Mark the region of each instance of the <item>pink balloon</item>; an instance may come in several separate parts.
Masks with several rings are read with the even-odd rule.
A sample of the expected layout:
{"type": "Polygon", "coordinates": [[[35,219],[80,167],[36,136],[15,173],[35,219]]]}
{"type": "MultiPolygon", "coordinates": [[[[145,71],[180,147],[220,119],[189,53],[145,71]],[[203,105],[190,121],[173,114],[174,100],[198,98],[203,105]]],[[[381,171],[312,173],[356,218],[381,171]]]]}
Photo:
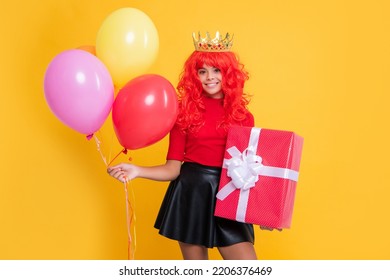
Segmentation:
{"type": "Polygon", "coordinates": [[[112,116],[115,133],[121,145],[127,149],[136,149],[148,146],[160,140],[167,135],[175,123],[178,111],[177,97],[175,89],[169,81],[161,76],[153,74],[148,74],[140,76],[129,81],[118,93],[113,105],[112,116]]]}
{"type": "Polygon", "coordinates": [[[100,129],[110,112],[114,99],[114,87],[112,79],[105,65],[95,56],[85,51],[76,49],[65,51],[57,55],[50,63],[46,71],[44,81],[44,86],[45,98],[50,108],[56,117],[66,125],[80,133],[90,135],[100,129]]]}

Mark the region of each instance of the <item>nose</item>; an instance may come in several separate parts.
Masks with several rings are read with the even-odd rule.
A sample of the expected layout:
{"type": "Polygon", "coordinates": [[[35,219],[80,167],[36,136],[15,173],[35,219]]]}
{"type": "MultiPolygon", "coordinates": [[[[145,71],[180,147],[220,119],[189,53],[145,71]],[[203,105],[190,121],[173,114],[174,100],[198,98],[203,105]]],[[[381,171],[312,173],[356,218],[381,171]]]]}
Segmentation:
{"type": "Polygon", "coordinates": [[[214,77],[213,73],[210,71],[208,71],[207,74],[206,79],[208,80],[212,80],[214,77]]]}

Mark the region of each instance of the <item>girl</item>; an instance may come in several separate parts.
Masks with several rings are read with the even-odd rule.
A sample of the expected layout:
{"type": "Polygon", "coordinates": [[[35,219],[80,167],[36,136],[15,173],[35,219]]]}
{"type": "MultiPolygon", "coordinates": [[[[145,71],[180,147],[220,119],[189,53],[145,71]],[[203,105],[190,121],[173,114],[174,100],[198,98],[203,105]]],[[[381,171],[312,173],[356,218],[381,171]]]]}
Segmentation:
{"type": "Polygon", "coordinates": [[[208,248],[217,247],[223,259],[257,259],[253,245],[254,241],[254,233],[252,225],[225,219],[213,216],[224,153],[227,131],[231,125],[254,126],[254,117],[247,109],[248,99],[243,91],[245,82],[248,78],[248,74],[234,53],[230,51],[232,41],[228,34],[223,39],[218,32],[216,38],[211,40],[209,34],[204,38],[194,38],[195,50],[186,61],[177,88],[179,96],[179,114],[175,125],[170,134],[169,147],[165,164],[147,167],[124,163],[108,168],[108,173],[122,182],[138,178],[144,178],[161,181],[171,181],[157,217],[155,225],[161,235],[178,241],[184,259],[208,260],[208,248]]]}

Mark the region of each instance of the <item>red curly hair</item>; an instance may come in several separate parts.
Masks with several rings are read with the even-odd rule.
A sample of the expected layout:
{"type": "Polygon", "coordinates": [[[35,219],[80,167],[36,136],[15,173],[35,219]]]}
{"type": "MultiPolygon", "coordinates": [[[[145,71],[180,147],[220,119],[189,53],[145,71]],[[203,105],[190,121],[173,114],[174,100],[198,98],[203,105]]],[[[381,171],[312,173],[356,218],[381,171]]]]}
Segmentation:
{"type": "Polygon", "coordinates": [[[204,123],[202,116],[202,112],[205,108],[202,101],[203,89],[198,76],[198,70],[205,65],[211,66],[220,69],[222,76],[222,90],[224,94],[224,101],[223,105],[225,110],[225,115],[220,126],[226,129],[234,122],[239,122],[245,119],[248,112],[247,107],[249,100],[246,93],[244,93],[244,84],[249,78],[248,72],[244,69],[244,65],[240,63],[237,55],[232,52],[206,52],[194,51],[186,61],[183,68],[177,88],[179,96],[179,105],[180,111],[177,122],[184,132],[196,132],[204,123]]]}

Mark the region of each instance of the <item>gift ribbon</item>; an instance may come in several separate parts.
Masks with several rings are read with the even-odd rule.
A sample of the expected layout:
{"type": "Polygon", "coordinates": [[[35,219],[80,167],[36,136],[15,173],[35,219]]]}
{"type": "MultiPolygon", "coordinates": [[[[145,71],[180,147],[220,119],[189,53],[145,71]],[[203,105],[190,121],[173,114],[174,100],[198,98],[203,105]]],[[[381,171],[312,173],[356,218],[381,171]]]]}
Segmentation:
{"type": "Polygon", "coordinates": [[[246,149],[241,153],[235,145],[227,149],[227,152],[231,155],[231,159],[224,158],[223,167],[227,169],[227,175],[232,180],[220,189],[216,196],[218,199],[223,200],[238,188],[240,191],[236,215],[236,221],[245,222],[245,218],[249,197],[250,189],[254,187],[260,176],[269,176],[297,181],[298,179],[299,172],[289,169],[262,165],[262,157],[256,154],[258,143],[261,131],[261,128],[252,128],[251,131],[248,145],[246,149]]]}

